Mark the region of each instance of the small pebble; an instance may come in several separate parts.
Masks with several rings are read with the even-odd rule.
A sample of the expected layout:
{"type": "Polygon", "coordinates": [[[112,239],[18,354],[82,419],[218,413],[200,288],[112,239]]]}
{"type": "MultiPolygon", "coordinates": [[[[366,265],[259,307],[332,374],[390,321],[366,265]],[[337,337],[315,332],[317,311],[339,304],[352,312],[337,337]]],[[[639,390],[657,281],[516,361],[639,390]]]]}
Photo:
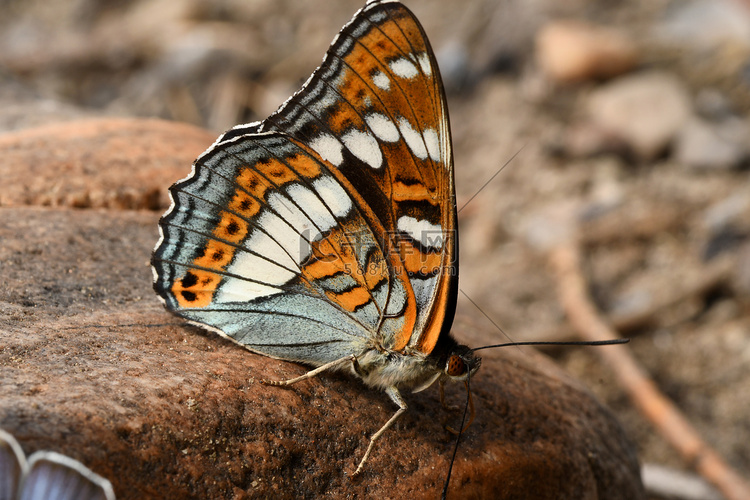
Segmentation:
{"type": "Polygon", "coordinates": [[[719,200],[707,208],[704,213],[703,220],[703,225],[710,231],[715,233],[729,226],[739,222],[742,217],[750,211],[750,199],[747,195],[746,188],[744,186],[734,194],[730,196],[719,200]]]}
{"type": "Polygon", "coordinates": [[[692,107],[690,97],[684,84],[670,73],[659,71],[650,71],[620,78],[603,86],[592,93],[588,100],[587,111],[592,122],[600,127],[606,132],[623,141],[637,157],[643,160],[652,160],[662,154],[692,115],[692,107]]]}
{"type": "Polygon", "coordinates": [[[696,0],[688,2],[675,2],[674,8],[667,11],[668,15],[661,24],[657,25],[654,29],[657,39],[687,49],[702,51],[716,49],[717,46],[725,44],[738,45],[750,48],[750,10],[741,2],[730,0],[696,0]]]}
{"type": "Polygon", "coordinates": [[[637,64],[637,51],[634,41],[620,31],[579,21],[567,20],[552,21],[540,30],[536,39],[536,58],[543,71],[554,80],[562,83],[614,77],[632,69],[637,64]]]}
{"type": "Polygon", "coordinates": [[[693,119],[681,130],[676,139],[674,154],[677,161],[687,167],[698,169],[731,168],[739,166],[747,157],[748,151],[745,145],[746,139],[750,134],[749,126],[738,120],[730,120],[717,124],[698,119],[693,119]]]}

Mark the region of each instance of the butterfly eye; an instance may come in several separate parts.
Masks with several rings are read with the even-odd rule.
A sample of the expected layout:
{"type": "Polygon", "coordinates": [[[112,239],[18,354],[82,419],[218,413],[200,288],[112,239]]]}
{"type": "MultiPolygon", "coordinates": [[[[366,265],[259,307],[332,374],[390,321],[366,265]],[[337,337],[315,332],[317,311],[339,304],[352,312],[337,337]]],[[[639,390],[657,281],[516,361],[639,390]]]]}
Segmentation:
{"type": "Polygon", "coordinates": [[[461,377],[467,373],[467,369],[466,364],[460,356],[453,354],[455,355],[451,355],[447,362],[445,370],[446,374],[452,377],[461,377]]]}

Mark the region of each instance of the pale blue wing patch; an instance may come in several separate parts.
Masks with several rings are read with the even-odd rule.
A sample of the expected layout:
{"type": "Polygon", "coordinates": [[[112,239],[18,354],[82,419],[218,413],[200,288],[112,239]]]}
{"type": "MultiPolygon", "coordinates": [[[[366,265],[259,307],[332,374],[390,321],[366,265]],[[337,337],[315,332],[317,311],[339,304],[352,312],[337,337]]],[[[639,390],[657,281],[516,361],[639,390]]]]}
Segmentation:
{"type": "Polygon", "coordinates": [[[251,350],[282,359],[306,362],[317,365],[326,363],[353,354],[358,354],[364,349],[372,333],[353,317],[318,297],[306,295],[302,289],[299,293],[289,292],[247,303],[218,304],[205,309],[186,310],[181,315],[192,321],[215,328],[251,350]]]}

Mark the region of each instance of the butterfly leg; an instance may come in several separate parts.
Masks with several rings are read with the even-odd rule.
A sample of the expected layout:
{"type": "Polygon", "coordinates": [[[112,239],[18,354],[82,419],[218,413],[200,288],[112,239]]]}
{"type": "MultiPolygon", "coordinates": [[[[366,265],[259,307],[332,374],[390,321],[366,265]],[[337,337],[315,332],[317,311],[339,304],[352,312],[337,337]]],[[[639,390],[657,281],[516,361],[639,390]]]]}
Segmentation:
{"type": "Polygon", "coordinates": [[[350,358],[352,364],[352,368],[354,372],[362,378],[364,378],[365,374],[361,368],[361,366],[358,361],[356,357],[357,356],[352,355],[350,358]]]}
{"type": "Polygon", "coordinates": [[[372,450],[375,442],[408,408],[406,403],[395,386],[393,386],[386,389],[386,393],[399,407],[395,414],[371,437],[368,447],[365,453],[353,475],[356,476],[360,473],[372,450]]]}
{"type": "Polygon", "coordinates": [[[314,377],[327,370],[334,370],[352,360],[353,356],[348,356],[341,358],[325,364],[306,373],[298,377],[286,380],[274,381],[276,380],[261,380],[261,384],[276,386],[288,386],[300,381],[314,377]]]}
{"type": "Polygon", "coordinates": [[[445,384],[445,380],[441,378],[439,381],[439,390],[440,400],[441,404],[445,410],[452,411],[459,411],[460,407],[453,405],[448,405],[445,399],[445,392],[444,388],[445,384]]]}

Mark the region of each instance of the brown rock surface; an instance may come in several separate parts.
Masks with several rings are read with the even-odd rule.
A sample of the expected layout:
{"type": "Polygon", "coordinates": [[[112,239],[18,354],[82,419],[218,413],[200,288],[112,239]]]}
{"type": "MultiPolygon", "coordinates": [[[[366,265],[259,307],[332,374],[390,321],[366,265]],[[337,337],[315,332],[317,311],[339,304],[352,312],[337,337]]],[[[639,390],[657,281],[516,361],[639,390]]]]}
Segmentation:
{"type": "MultiPolygon", "coordinates": [[[[1,337],[0,354],[0,426],[16,436],[27,453],[46,448],[70,455],[112,481],[118,498],[172,498],[315,497],[325,492],[336,497],[351,496],[437,498],[448,468],[454,437],[442,428],[447,422],[457,426],[458,416],[442,410],[436,387],[418,395],[406,395],[411,410],[379,441],[361,478],[348,478],[365,449],[368,436],[395,411],[385,394],[368,389],[345,375],[325,375],[288,389],[260,385],[259,379],[292,377],[304,371],[302,367],[253,354],[217,336],[186,325],[163,310],[150,289],[149,253],[156,238],[156,214],[148,213],[23,207],[2,209],[0,221],[0,269],[7,285],[0,292],[1,337]]],[[[450,492],[463,498],[637,498],[642,494],[635,455],[617,422],[587,391],[538,354],[518,348],[488,353],[472,385],[477,411],[477,419],[462,438],[450,492]]],[[[447,391],[453,404],[464,398],[460,385],[447,391]]],[[[482,342],[482,332],[473,331],[471,343],[482,342]]]]}
{"type": "MultiPolygon", "coordinates": [[[[396,411],[387,397],[342,374],[328,374],[287,389],[261,385],[257,380],[290,378],[303,372],[303,367],[253,354],[215,335],[187,325],[164,311],[150,287],[149,255],[157,238],[157,213],[114,210],[72,210],[68,208],[0,207],[0,268],[5,284],[0,292],[0,426],[15,435],[27,454],[42,449],[58,451],[77,459],[112,482],[118,498],[208,498],[353,496],[437,498],[448,469],[454,438],[443,425],[458,426],[459,415],[441,409],[437,388],[406,397],[411,410],[378,442],[362,476],[352,481],[349,476],[364,452],[370,435],[396,411]]],[[[485,354],[482,369],[471,382],[478,416],[462,439],[451,483],[451,495],[466,498],[637,498],[642,495],[636,455],[616,420],[588,392],[542,356],[530,350],[508,349],[485,354]]],[[[209,134],[183,125],[149,120],[108,122],[33,130],[4,137],[6,154],[17,143],[16,165],[28,165],[50,180],[55,178],[33,159],[52,155],[90,159],[84,169],[73,168],[63,186],[103,186],[108,182],[128,182],[135,187],[164,190],[169,183],[185,175],[190,160],[209,134]],[[111,169],[119,157],[138,171],[111,169]],[[55,153],[52,144],[74,144],[55,153]],[[105,172],[99,178],[86,172],[105,172]]],[[[465,327],[460,336],[474,345],[489,343],[492,333],[465,327]]],[[[459,405],[465,396],[461,386],[448,387],[449,402],[459,405]]],[[[18,183],[6,182],[2,192],[17,196],[18,183]]],[[[17,175],[18,182],[34,177],[17,175]]]]}
{"type": "Polygon", "coordinates": [[[4,134],[0,138],[0,150],[3,160],[0,164],[0,206],[16,205],[42,205],[84,207],[103,207],[133,209],[155,209],[168,207],[168,199],[164,188],[188,173],[186,167],[215,140],[216,134],[189,125],[153,119],[92,119],[45,126],[4,134]]]}

